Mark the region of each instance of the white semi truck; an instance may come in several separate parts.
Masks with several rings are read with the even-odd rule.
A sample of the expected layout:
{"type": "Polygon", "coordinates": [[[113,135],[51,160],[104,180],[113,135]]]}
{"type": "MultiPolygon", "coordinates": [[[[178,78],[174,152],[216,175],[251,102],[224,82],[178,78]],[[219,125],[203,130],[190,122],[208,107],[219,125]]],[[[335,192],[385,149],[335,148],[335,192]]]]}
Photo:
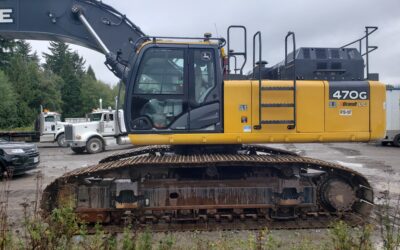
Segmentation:
{"type": "Polygon", "coordinates": [[[387,95],[386,104],[387,119],[386,123],[387,128],[386,137],[382,141],[382,145],[392,144],[396,146],[400,147],[400,87],[393,87],[387,86],[386,97],[387,95]]]}
{"type": "Polygon", "coordinates": [[[65,142],[64,129],[64,125],[68,123],[64,122],[61,122],[61,116],[59,113],[41,109],[41,112],[35,122],[35,131],[0,131],[0,138],[3,138],[9,141],[15,141],[38,142],[57,142],[58,145],[62,147],[66,147],[69,145],[65,142]]]}
{"type": "Polygon", "coordinates": [[[104,151],[106,147],[112,143],[116,143],[120,145],[126,144],[130,144],[126,131],[124,119],[123,110],[119,110],[117,116],[117,111],[110,108],[108,109],[102,109],[100,108],[87,115],[88,121],[81,123],[77,123],[65,125],[65,135],[66,141],[75,153],[80,153],[87,152],[92,154],[104,151]]]}

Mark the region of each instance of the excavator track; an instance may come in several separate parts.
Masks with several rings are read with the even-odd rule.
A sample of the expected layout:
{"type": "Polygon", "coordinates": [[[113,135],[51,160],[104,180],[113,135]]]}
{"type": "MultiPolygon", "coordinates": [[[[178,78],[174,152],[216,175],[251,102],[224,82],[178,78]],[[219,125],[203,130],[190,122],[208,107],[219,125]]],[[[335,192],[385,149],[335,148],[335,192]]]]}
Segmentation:
{"type": "Polygon", "coordinates": [[[121,154],[109,156],[96,165],[77,169],[65,174],[48,185],[44,191],[41,207],[46,215],[56,207],[71,203],[80,218],[89,223],[99,222],[112,231],[120,231],[126,223],[138,228],[149,228],[155,231],[230,230],[254,230],[267,227],[271,229],[296,229],[327,228],[336,220],[344,220],[353,226],[366,223],[373,207],[373,191],[366,178],[353,170],[334,163],[299,156],[292,152],[258,145],[244,145],[233,149],[227,149],[225,154],[221,151],[199,153],[195,150],[183,151],[171,146],[153,146],[139,147],[121,154]]]}

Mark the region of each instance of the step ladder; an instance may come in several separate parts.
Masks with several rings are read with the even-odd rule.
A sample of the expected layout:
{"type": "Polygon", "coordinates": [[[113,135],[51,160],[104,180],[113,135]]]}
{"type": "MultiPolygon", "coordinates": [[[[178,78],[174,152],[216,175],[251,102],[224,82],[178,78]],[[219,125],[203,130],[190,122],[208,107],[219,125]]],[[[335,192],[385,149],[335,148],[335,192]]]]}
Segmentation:
{"type": "MultiPolygon", "coordinates": [[[[278,125],[286,124],[288,129],[296,129],[296,73],[295,54],[296,50],[295,35],[293,32],[288,32],[285,38],[285,66],[288,70],[288,68],[293,67],[293,86],[262,86],[261,67],[258,67],[259,93],[259,124],[254,126],[254,129],[258,130],[262,129],[262,125],[280,124],[278,125]],[[289,120],[269,120],[263,119],[262,114],[263,109],[267,108],[293,108],[293,119],[289,120]],[[289,91],[293,92],[293,103],[263,103],[262,94],[269,91],[289,91]],[[293,49],[293,54],[292,52],[293,60],[293,64],[288,65],[288,59],[287,46],[289,37],[292,37],[293,49]]],[[[253,68],[255,68],[255,48],[256,40],[258,37],[259,45],[259,62],[261,62],[261,33],[257,32],[253,37],[253,68]]],[[[255,73],[253,70],[253,79],[255,79],[255,73]]]]}

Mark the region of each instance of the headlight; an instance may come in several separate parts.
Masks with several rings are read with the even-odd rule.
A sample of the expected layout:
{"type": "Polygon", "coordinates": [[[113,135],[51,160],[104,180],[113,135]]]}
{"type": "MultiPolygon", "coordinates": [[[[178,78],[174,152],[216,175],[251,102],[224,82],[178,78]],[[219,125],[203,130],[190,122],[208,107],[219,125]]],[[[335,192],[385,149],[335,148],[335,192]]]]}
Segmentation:
{"type": "Polygon", "coordinates": [[[78,141],[79,140],[82,138],[80,135],[76,135],[75,137],[78,141]]]}
{"type": "Polygon", "coordinates": [[[22,149],[18,149],[18,148],[16,149],[4,149],[4,151],[8,154],[19,154],[24,153],[24,150],[22,149]]]}

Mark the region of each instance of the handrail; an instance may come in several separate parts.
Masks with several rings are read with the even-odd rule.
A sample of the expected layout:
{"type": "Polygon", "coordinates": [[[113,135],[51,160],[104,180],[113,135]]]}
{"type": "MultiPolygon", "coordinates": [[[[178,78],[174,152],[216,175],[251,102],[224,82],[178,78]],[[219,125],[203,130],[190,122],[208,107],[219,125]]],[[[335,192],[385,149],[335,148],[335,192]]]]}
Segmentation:
{"type": "Polygon", "coordinates": [[[262,88],[262,79],[261,75],[262,55],[262,41],[261,32],[259,31],[255,33],[253,37],[253,77],[251,78],[255,79],[255,72],[256,58],[256,53],[255,49],[256,43],[256,39],[258,36],[259,54],[259,61],[258,70],[259,90],[259,124],[254,126],[254,129],[261,129],[262,119],[262,92],[261,94],[262,88]]]}
{"type": "Polygon", "coordinates": [[[226,44],[226,40],[223,38],[202,37],[174,37],[156,36],[145,36],[138,38],[134,43],[134,47],[136,51],[140,45],[144,42],[147,41],[151,41],[155,43],[157,42],[157,39],[164,39],[183,40],[207,40],[218,41],[218,45],[221,49],[226,44]]]}
{"type": "Polygon", "coordinates": [[[238,55],[239,56],[243,56],[244,60],[244,61],[241,67],[240,68],[240,74],[243,75],[243,70],[247,61],[247,30],[245,26],[239,25],[232,25],[228,27],[227,32],[227,36],[228,56],[228,74],[230,74],[230,57],[238,55]],[[230,45],[231,34],[230,36],[230,34],[232,29],[241,29],[243,30],[244,38],[244,51],[242,52],[232,52],[230,45]]]}
{"type": "Polygon", "coordinates": [[[366,68],[367,70],[366,75],[366,79],[370,78],[369,77],[369,54],[374,51],[378,49],[378,46],[373,46],[369,45],[369,36],[373,33],[378,30],[378,27],[376,26],[366,26],[365,29],[365,35],[362,37],[354,41],[344,45],[339,48],[345,48],[358,42],[359,46],[359,51],[361,55],[362,56],[366,56],[366,68]],[[365,48],[366,52],[364,53],[362,53],[362,42],[365,38],[365,48]]]}
{"type": "Polygon", "coordinates": [[[289,31],[285,38],[285,68],[289,67],[288,66],[288,61],[287,56],[288,58],[288,51],[287,53],[288,47],[288,38],[291,37],[292,37],[293,50],[292,54],[293,58],[293,105],[294,108],[293,113],[294,116],[292,125],[288,125],[288,129],[292,129],[296,128],[296,114],[297,116],[296,107],[296,101],[297,103],[296,92],[297,88],[296,87],[296,81],[297,77],[296,68],[296,64],[295,59],[296,61],[296,54],[295,56],[296,50],[296,44],[295,33],[290,31],[289,31]]]}

